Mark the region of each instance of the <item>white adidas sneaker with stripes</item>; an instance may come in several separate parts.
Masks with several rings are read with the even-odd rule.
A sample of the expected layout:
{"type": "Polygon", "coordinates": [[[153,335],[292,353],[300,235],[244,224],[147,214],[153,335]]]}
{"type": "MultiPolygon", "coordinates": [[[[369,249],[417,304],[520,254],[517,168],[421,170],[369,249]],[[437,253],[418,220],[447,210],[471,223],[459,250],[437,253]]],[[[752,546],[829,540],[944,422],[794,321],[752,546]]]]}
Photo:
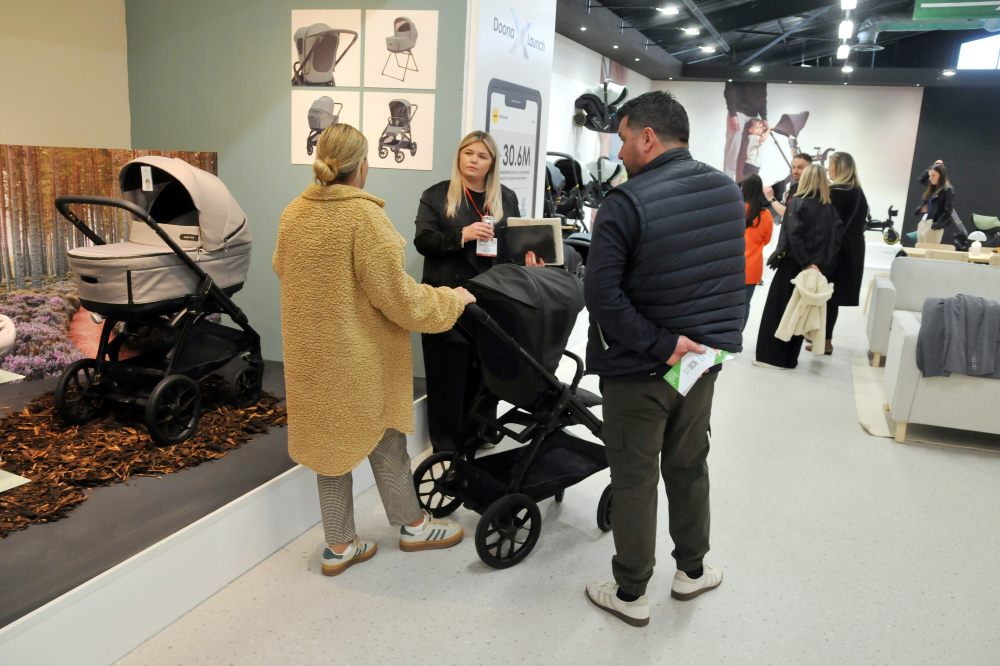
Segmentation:
{"type": "Polygon", "coordinates": [[[417,527],[401,526],[399,544],[401,550],[409,552],[425,550],[449,548],[457,544],[463,539],[464,531],[458,524],[450,520],[434,518],[425,512],[423,524],[417,527]]]}

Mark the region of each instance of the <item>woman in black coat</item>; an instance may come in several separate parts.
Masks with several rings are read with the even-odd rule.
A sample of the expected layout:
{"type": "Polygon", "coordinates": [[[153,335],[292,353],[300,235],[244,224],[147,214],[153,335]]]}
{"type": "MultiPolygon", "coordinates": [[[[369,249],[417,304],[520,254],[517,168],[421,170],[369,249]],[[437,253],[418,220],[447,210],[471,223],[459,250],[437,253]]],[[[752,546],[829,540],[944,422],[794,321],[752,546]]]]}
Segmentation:
{"type": "Polygon", "coordinates": [[[944,164],[939,160],[934,163],[920,179],[921,184],[927,185],[923,197],[923,202],[917,213],[925,213],[925,217],[918,223],[917,232],[917,242],[940,243],[946,228],[953,221],[954,197],[954,190],[950,181],[944,164]]]}
{"type": "Polygon", "coordinates": [[[831,202],[825,169],[820,164],[811,164],[802,174],[794,197],[790,200],[784,216],[777,248],[768,260],[768,265],[777,269],[767,295],[757,340],[755,365],[783,369],[795,368],[803,341],[802,336],[794,336],[787,342],[776,338],[775,334],[795,288],[791,281],[804,269],[816,269],[829,278],[835,269],[842,235],[842,224],[831,202]]]}
{"type": "MultiPolygon", "coordinates": [[[[827,305],[826,342],[825,354],[832,354],[833,349],[832,342],[833,332],[841,306],[858,306],[864,267],[865,251],[864,233],[869,207],[858,176],[854,158],[846,152],[835,152],[830,156],[829,169],[831,202],[843,225],[843,236],[835,265],[828,278],[835,283],[834,293],[827,305]]],[[[806,349],[811,352],[811,345],[806,349]]]]}
{"type": "MultiPolygon", "coordinates": [[[[435,286],[458,287],[495,265],[498,257],[477,255],[477,241],[488,241],[494,238],[494,228],[482,220],[486,216],[493,216],[499,243],[496,254],[504,254],[502,234],[507,218],[520,216],[515,192],[499,183],[498,151],[495,141],[485,132],[474,131],[464,137],[459,146],[450,179],[431,186],[422,194],[416,219],[415,247],[424,257],[423,282],[435,286]]],[[[446,333],[421,336],[427,383],[429,435],[435,451],[456,451],[469,433],[470,423],[468,414],[482,382],[481,375],[472,347],[458,331],[453,330],[446,333]]]]}

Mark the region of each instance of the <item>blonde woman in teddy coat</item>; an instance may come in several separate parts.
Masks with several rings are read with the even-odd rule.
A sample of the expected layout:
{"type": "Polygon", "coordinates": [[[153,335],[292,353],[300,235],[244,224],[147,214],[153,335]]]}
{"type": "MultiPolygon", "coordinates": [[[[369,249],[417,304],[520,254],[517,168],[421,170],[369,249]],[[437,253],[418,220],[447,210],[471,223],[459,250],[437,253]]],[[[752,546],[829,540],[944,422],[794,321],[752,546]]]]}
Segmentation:
{"type": "Polygon", "coordinates": [[[339,123],[325,130],[318,140],[314,172],[316,181],[287,206],[281,217],[273,263],[280,282],[289,454],[293,460],[316,471],[326,543],[322,559],[322,573],[335,576],[354,564],[369,560],[377,551],[377,543],[357,538],[353,514],[352,470],[368,456],[390,524],[400,527],[399,548],[409,551],[451,547],[461,540],[464,532],[455,522],[433,518],[420,509],[412,480],[404,433],[413,430],[410,332],[435,333],[450,330],[473,297],[464,288],[437,288],[417,283],[404,270],[404,241],[383,211],[384,202],[363,190],[367,174],[367,141],[357,129],[339,123]]]}

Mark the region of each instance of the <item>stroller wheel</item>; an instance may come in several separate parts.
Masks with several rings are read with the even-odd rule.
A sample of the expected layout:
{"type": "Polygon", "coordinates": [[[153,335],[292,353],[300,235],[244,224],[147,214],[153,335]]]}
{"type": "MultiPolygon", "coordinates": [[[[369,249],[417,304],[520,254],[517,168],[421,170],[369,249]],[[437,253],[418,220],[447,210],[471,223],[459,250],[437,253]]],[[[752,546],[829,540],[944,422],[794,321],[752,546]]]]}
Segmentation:
{"type": "Polygon", "coordinates": [[[402,163],[405,158],[405,154],[401,151],[403,150],[397,150],[399,151],[395,151],[395,162],[398,163],[402,163]]]}
{"type": "Polygon", "coordinates": [[[162,445],[176,444],[185,441],[194,434],[200,417],[201,397],[198,385],[186,375],[168,375],[157,384],[150,395],[146,405],[145,418],[151,437],[155,443],[162,445]]]}
{"type": "Polygon", "coordinates": [[[506,495],[492,503],[483,514],[478,524],[475,536],[475,543],[478,555],[483,562],[492,568],[501,569],[514,566],[529,554],[537,542],[541,529],[541,515],[536,503],[525,494],[506,495]]]}
{"type": "Polygon", "coordinates": [[[455,496],[455,486],[457,482],[455,464],[455,454],[450,452],[439,452],[432,455],[419,464],[413,476],[419,505],[433,516],[439,518],[450,515],[462,505],[461,500],[455,496]]]}
{"type": "Polygon", "coordinates": [[[598,503],[597,514],[597,525],[602,532],[607,532],[611,530],[611,517],[613,494],[611,485],[608,485],[603,492],[598,503]]]}
{"type": "Polygon", "coordinates": [[[415,156],[417,151],[417,146],[416,142],[412,142],[410,148],[410,152],[411,156],[415,156]]]}
{"type": "Polygon", "coordinates": [[[380,158],[386,158],[388,155],[388,151],[384,146],[380,146],[378,150],[378,154],[380,158]]]}
{"type": "Polygon", "coordinates": [[[58,381],[55,391],[55,408],[65,422],[72,425],[78,425],[86,423],[96,415],[104,405],[104,399],[99,396],[100,391],[96,386],[96,359],[84,358],[76,361],[67,367],[58,381]]]}
{"type": "Polygon", "coordinates": [[[262,373],[261,369],[252,366],[242,369],[235,377],[232,384],[232,398],[235,405],[240,408],[244,408],[254,404],[260,399],[262,388],[262,373]]]}

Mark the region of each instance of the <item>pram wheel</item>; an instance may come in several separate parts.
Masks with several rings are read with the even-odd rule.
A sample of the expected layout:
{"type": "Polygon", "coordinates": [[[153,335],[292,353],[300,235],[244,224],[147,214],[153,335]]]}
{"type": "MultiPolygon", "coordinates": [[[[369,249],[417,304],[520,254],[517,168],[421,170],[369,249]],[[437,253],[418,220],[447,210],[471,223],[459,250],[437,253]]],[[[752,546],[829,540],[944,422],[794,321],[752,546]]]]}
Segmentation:
{"type": "Polygon", "coordinates": [[[150,435],[154,442],[161,445],[172,445],[184,441],[193,435],[197,427],[200,417],[201,397],[198,385],[186,375],[168,375],[156,385],[149,397],[145,411],[145,418],[150,435]]]}
{"type": "Polygon", "coordinates": [[[461,500],[455,496],[455,454],[450,452],[441,452],[433,454],[422,462],[414,473],[414,483],[419,504],[433,516],[437,518],[448,516],[458,509],[462,504],[461,500]]]}
{"type": "Polygon", "coordinates": [[[233,380],[232,387],[232,398],[235,405],[240,408],[244,408],[255,404],[260,398],[262,390],[262,374],[261,369],[252,366],[243,369],[237,374],[233,380]]]}
{"type": "Polygon", "coordinates": [[[417,146],[416,142],[412,142],[410,148],[410,152],[411,156],[415,156],[417,151],[417,146]]]}
{"type": "Polygon", "coordinates": [[[380,146],[378,150],[378,154],[380,158],[386,158],[388,155],[388,150],[384,146],[380,146]]]}
{"type": "Polygon", "coordinates": [[[597,514],[597,525],[602,532],[607,532],[611,530],[611,516],[613,495],[612,486],[608,485],[603,492],[598,503],[597,514]]]}
{"type": "Polygon", "coordinates": [[[67,367],[58,381],[55,391],[55,408],[64,421],[71,425],[81,425],[92,419],[100,410],[104,404],[103,398],[95,397],[93,389],[95,385],[96,373],[96,359],[86,358],[76,361],[67,367]]]}
{"type": "Polygon", "coordinates": [[[403,150],[397,150],[394,157],[396,163],[402,163],[405,158],[405,154],[401,151],[403,150]]]}
{"type": "Polygon", "coordinates": [[[541,529],[541,515],[536,503],[529,497],[523,494],[506,495],[492,503],[483,514],[478,524],[475,536],[475,543],[478,555],[483,562],[492,568],[501,569],[516,565],[529,554],[537,542],[541,529]]]}

